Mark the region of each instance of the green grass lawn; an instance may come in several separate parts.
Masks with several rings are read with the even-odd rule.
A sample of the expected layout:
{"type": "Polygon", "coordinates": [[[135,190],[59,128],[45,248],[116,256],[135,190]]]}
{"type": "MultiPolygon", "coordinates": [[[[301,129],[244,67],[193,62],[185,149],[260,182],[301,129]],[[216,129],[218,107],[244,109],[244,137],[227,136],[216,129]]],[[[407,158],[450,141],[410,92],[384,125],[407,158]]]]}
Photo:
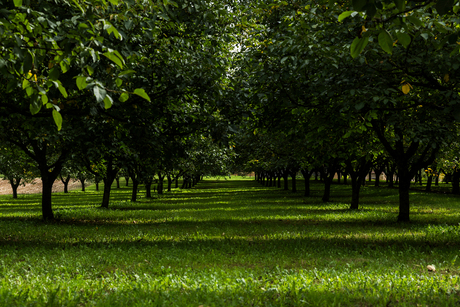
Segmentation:
{"type": "Polygon", "coordinates": [[[312,181],[312,197],[304,198],[301,191],[295,194],[275,188],[264,187],[252,180],[232,177],[232,180],[209,178],[190,190],[176,190],[154,199],[141,198],[135,203],[130,202],[130,187],[114,188],[109,210],[99,209],[102,194],[91,187],[85,192],[75,191],[53,195],[54,208],[58,221],[51,223],[41,222],[40,195],[20,195],[16,201],[9,196],[0,197],[0,306],[340,306],[458,306],[460,302],[460,197],[452,195],[411,191],[412,223],[397,224],[398,198],[397,189],[366,187],[362,189],[361,210],[348,211],[351,191],[349,186],[333,184],[330,203],[321,203],[323,185],[312,181]],[[435,265],[436,272],[428,271],[427,265],[435,265]]]}

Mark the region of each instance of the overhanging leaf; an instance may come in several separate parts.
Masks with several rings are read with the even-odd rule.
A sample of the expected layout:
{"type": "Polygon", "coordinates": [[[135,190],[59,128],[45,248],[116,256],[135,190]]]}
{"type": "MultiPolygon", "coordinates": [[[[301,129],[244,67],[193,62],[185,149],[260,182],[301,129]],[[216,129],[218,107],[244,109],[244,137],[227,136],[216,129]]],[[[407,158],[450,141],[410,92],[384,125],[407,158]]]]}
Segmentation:
{"type": "Polygon", "coordinates": [[[54,121],[58,129],[58,131],[60,131],[62,127],[62,122],[63,122],[61,114],[55,109],[53,109],[52,114],[54,121]]]}
{"type": "Polygon", "coordinates": [[[392,39],[390,34],[385,30],[379,33],[378,39],[380,47],[386,52],[390,54],[392,54],[393,44],[393,39],[392,39]]]}
{"type": "Polygon", "coordinates": [[[350,48],[350,51],[352,58],[356,58],[362,51],[366,46],[368,43],[369,37],[364,37],[360,38],[355,38],[350,48]]]}
{"type": "Polygon", "coordinates": [[[411,38],[409,34],[401,32],[397,32],[396,35],[397,38],[400,43],[406,48],[408,47],[411,41],[411,38]]]}
{"type": "Polygon", "coordinates": [[[112,98],[108,95],[106,95],[104,99],[104,105],[105,109],[109,109],[113,104],[113,102],[112,98]]]}
{"type": "Polygon", "coordinates": [[[121,56],[120,54],[120,57],[113,52],[106,52],[102,54],[112,61],[122,69],[124,64],[122,58],[120,58],[121,56]]]}
{"type": "Polygon", "coordinates": [[[22,6],[22,2],[24,1],[20,0],[14,0],[14,5],[17,7],[21,7],[22,6]]]}
{"type": "Polygon", "coordinates": [[[96,98],[96,101],[99,102],[103,102],[105,98],[106,94],[106,90],[102,88],[97,85],[93,87],[93,92],[96,98]]]}
{"type": "Polygon", "coordinates": [[[76,81],[77,87],[78,87],[80,91],[81,90],[85,89],[87,85],[86,78],[85,76],[80,76],[78,77],[77,77],[76,81]]]}
{"type": "Polygon", "coordinates": [[[346,18],[350,16],[354,11],[346,11],[342,13],[338,16],[338,21],[340,22],[344,20],[346,18]]]}
{"type": "Polygon", "coordinates": [[[149,101],[149,102],[151,101],[150,98],[145,91],[145,90],[141,88],[138,88],[134,90],[134,94],[135,94],[149,101]]]}
{"type": "Polygon", "coordinates": [[[119,100],[120,102],[124,102],[128,100],[129,98],[129,94],[125,92],[126,93],[123,93],[120,95],[119,100]]]}

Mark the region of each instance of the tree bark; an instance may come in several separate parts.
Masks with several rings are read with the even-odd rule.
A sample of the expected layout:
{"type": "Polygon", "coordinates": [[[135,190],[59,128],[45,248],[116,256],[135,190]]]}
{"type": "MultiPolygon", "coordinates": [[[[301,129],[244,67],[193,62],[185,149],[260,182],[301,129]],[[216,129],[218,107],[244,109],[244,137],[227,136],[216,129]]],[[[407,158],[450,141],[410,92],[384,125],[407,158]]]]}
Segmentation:
{"type": "Polygon", "coordinates": [[[412,177],[407,171],[399,170],[399,187],[398,185],[399,193],[399,213],[397,221],[400,222],[410,222],[410,210],[409,191],[412,177]]]}
{"type": "Polygon", "coordinates": [[[22,178],[10,178],[9,181],[12,188],[13,195],[13,199],[17,199],[18,197],[17,191],[20,184],[22,178]]]}
{"type": "Polygon", "coordinates": [[[117,175],[119,169],[118,168],[114,166],[113,159],[114,158],[110,157],[107,160],[106,173],[104,178],[103,179],[104,185],[104,189],[103,198],[101,206],[103,208],[108,208],[109,206],[111,187],[117,175]]]}
{"type": "Polygon", "coordinates": [[[132,179],[132,191],[131,202],[135,202],[137,201],[137,197],[139,184],[139,180],[137,179],[132,179]]]}
{"type": "Polygon", "coordinates": [[[358,175],[357,173],[350,173],[351,178],[352,192],[352,198],[351,202],[350,209],[355,210],[359,209],[359,195],[361,184],[361,180],[358,175]]]}
{"type": "Polygon", "coordinates": [[[283,178],[284,186],[284,190],[289,190],[289,185],[288,180],[289,174],[287,169],[286,168],[283,172],[283,178]]]}
{"type": "Polygon", "coordinates": [[[54,181],[52,177],[53,176],[46,175],[42,173],[42,209],[43,219],[46,220],[53,220],[54,218],[54,214],[52,208],[52,189],[54,181]]]}
{"type": "Polygon", "coordinates": [[[323,195],[322,200],[324,202],[329,202],[330,200],[330,189],[335,172],[336,171],[330,170],[332,171],[326,170],[322,172],[323,176],[324,184],[325,186],[323,195]]]}
{"type": "Polygon", "coordinates": [[[85,191],[85,182],[86,178],[79,178],[79,180],[81,184],[81,189],[84,193],[85,191]]]}
{"type": "Polygon", "coordinates": [[[70,181],[71,177],[69,174],[65,179],[61,176],[60,175],[60,179],[64,186],[64,193],[68,193],[69,192],[68,189],[68,185],[70,181]]]}
{"type": "Polygon", "coordinates": [[[172,184],[172,179],[169,173],[167,176],[168,187],[167,190],[169,192],[171,192],[172,184]]]}
{"type": "Polygon", "coordinates": [[[460,184],[459,186],[460,180],[460,171],[456,169],[455,169],[452,175],[452,193],[455,194],[460,194],[460,184]]]}
{"type": "Polygon", "coordinates": [[[427,182],[425,189],[426,192],[430,192],[431,190],[432,183],[433,179],[433,175],[428,175],[427,182]]]}
{"type": "Polygon", "coordinates": [[[310,196],[310,178],[313,172],[313,170],[302,169],[301,172],[304,178],[304,184],[305,188],[304,195],[306,197],[310,196]]]}

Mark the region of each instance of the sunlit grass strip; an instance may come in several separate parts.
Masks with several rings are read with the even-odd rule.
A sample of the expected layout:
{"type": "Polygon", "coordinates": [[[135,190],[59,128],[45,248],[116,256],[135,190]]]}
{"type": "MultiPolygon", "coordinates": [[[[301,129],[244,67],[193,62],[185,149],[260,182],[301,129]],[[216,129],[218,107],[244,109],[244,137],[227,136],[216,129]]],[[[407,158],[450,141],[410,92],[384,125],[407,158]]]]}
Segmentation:
{"type": "Polygon", "coordinates": [[[394,222],[397,214],[397,190],[370,187],[363,190],[362,210],[348,211],[349,186],[333,185],[334,203],[323,204],[320,199],[321,184],[311,183],[315,194],[311,199],[274,188],[265,188],[252,181],[227,180],[205,181],[192,190],[174,192],[151,200],[141,197],[138,203],[129,202],[130,188],[114,189],[109,211],[98,208],[101,194],[96,192],[61,194],[54,195],[57,223],[43,223],[33,210],[39,211],[39,196],[27,196],[15,202],[5,197],[0,205],[0,303],[7,305],[60,305],[115,306],[119,305],[186,306],[235,306],[360,305],[456,305],[460,300],[458,285],[460,234],[458,197],[413,192],[413,224],[398,224],[394,222]],[[427,271],[427,264],[435,264],[436,272],[427,271]]]}

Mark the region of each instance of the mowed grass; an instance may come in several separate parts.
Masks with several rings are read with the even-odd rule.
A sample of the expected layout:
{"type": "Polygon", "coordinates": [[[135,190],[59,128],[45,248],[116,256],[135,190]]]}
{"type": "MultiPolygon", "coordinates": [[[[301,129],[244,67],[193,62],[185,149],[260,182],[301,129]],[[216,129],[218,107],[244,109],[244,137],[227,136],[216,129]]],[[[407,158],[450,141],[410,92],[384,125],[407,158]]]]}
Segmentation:
{"type": "Polygon", "coordinates": [[[312,196],[307,198],[298,193],[262,186],[251,179],[233,178],[231,180],[220,178],[206,179],[190,190],[176,190],[154,199],[140,197],[137,203],[130,203],[130,187],[114,188],[109,210],[98,208],[103,194],[90,187],[87,192],[73,191],[68,194],[59,193],[52,195],[57,222],[47,223],[41,221],[40,195],[20,195],[17,201],[6,195],[0,198],[0,306],[409,306],[458,306],[460,302],[460,198],[453,195],[415,191],[411,192],[412,210],[412,223],[396,224],[398,209],[397,189],[363,187],[360,211],[348,211],[351,191],[349,186],[334,184],[330,203],[321,203],[323,184],[312,181],[312,196]],[[429,271],[426,265],[435,265],[436,272],[429,271]]]}

